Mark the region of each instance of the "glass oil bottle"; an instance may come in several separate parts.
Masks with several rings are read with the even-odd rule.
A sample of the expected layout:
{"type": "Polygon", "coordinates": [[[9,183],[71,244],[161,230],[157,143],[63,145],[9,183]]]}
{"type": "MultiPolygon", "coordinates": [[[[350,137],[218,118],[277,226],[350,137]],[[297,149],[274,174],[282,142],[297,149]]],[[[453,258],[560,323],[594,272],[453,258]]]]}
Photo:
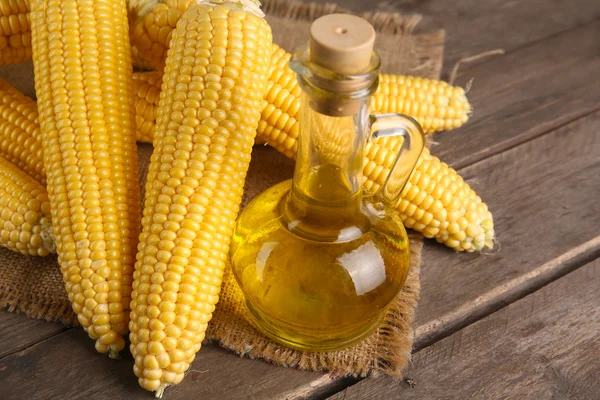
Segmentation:
{"type": "Polygon", "coordinates": [[[295,172],[292,180],[275,185],[258,196],[247,206],[238,219],[231,248],[232,270],[243,292],[255,326],[273,340],[293,348],[311,351],[329,351],[349,346],[373,332],[385,314],[386,309],[400,291],[407,277],[410,258],[409,244],[406,232],[394,209],[402,189],[423,149],[423,133],[416,121],[398,114],[368,115],[369,98],[377,88],[380,60],[373,51],[374,29],[364,20],[350,15],[332,14],[318,19],[313,23],[308,44],[295,51],[290,65],[296,73],[301,87],[300,132],[295,172]],[[363,153],[368,140],[387,135],[404,135],[403,147],[382,189],[377,193],[367,193],[362,187],[363,153]]]}

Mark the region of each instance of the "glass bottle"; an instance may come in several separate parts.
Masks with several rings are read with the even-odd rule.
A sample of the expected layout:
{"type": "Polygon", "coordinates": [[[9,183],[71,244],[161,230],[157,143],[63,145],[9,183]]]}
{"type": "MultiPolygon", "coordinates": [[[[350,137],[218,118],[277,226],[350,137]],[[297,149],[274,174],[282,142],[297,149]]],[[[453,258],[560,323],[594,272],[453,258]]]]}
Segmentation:
{"type": "MultiPolygon", "coordinates": [[[[293,179],[277,184],[256,197],[241,214],[237,222],[230,253],[234,275],[243,292],[255,326],[273,340],[293,348],[312,351],[331,351],[351,345],[373,332],[385,314],[386,309],[400,291],[407,277],[410,261],[408,237],[400,219],[394,210],[402,190],[423,148],[423,131],[413,119],[398,114],[368,115],[369,98],[377,88],[380,60],[370,46],[367,50],[367,59],[360,73],[341,73],[315,61],[316,54],[324,48],[310,42],[310,46],[300,47],[293,55],[290,66],[296,73],[302,90],[297,158],[293,179]],[[404,137],[403,146],[385,184],[378,193],[368,193],[363,188],[363,154],[367,142],[373,138],[400,134],[404,137]]],[[[357,17],[328,15],[329,21],[343,35],[358,29],[356,24],[367,22],[357,17]]],[[[314,43],[320,34],[314,30],[317,19],[311,30],[311,38],[314,43]]]]}

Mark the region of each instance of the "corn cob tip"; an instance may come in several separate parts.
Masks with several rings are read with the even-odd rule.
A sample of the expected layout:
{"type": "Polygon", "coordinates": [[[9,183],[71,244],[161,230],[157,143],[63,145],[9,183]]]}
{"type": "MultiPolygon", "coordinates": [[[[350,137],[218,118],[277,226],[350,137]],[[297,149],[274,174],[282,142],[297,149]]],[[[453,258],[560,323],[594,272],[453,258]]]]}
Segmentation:
{"type": "Polygon", "coordinates": [[[98,352],[102,354],[106,354],[111,359],[119,359],[120,357],[119,352],[125,348],[125,341],[121,335],[113,331],[110,331],[103,337],[98,338],[95,343],[95,347],[98,352]],[[109,339],[113,341],[109,344],[105,344],[109,339]]]}
{"type": "Polygon", "coordinates": [[[167,387],[161,387],[155,391],[155,398],[162,398],[164,392],[166,388],[167,387]]]}
{"type": "Polygon", "coordinates": [[[40,223],[41,230],[39,234],[43,242],[43,246],[48,252],[52,254],[56,254],[56,247],[54,237],[53,229],[50,220],[43,217],[40,223]]]}
{"type": "Polygon", "coordinates": [[[139,16],[144,16],[152,11],[153,8],[161,2],[158,0],[130,0],[128,3],[128,9],[131,14],[139,16]]]}
{"type": "Polygon", "coordinates": [[[231,6],[236,5],[240,7],[243,11],[251,13],[258,17],[263,18],[265,15],[261,8],[261,3],[257,0],[198,0],[199,4],[226,5],[231,6]]]}

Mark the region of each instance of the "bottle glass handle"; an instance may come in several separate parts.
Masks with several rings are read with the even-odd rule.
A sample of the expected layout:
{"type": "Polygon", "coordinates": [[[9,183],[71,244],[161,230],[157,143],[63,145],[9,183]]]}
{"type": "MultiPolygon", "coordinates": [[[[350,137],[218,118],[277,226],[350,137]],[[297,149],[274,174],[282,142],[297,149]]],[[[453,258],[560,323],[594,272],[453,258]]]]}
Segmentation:
{"type": "Polygon", "coordinates": [[[373,114],[370,116],[371,130],[370,140],[384,137],[399,136],[403,138],[402,145],[391,167],[385,182],[378,194],[387,206],[394,208],[398,205],[402,191],[412,172],[415,167],[424,147],[424,134],[422,129],[418,122],[406,115],[395,113],[388,114],[373,114]]]}

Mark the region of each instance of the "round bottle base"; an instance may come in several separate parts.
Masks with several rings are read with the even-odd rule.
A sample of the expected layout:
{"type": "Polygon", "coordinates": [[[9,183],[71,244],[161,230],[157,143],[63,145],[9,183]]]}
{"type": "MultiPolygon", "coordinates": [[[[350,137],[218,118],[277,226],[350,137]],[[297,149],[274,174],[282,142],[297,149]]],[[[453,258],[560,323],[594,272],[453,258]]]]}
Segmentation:
{"type": "Polygon", "coordinates": [[[341,350],[357,343],[364,339],[374,332],[379,325],[385,313],[383,312],[376,318],[361,324],[360,327],[340,333],[336,331],[336,335],[322,331],[315,330],[311,332],[305,328],[301,328],[305,331],[301,333],[299,328],[268,317],[262,313],[246,298],[246,306],[250,312],[252,325],[260,332],[274,341],[287,347],[297,350],[315,352],[324,352],[341,350]]]}

